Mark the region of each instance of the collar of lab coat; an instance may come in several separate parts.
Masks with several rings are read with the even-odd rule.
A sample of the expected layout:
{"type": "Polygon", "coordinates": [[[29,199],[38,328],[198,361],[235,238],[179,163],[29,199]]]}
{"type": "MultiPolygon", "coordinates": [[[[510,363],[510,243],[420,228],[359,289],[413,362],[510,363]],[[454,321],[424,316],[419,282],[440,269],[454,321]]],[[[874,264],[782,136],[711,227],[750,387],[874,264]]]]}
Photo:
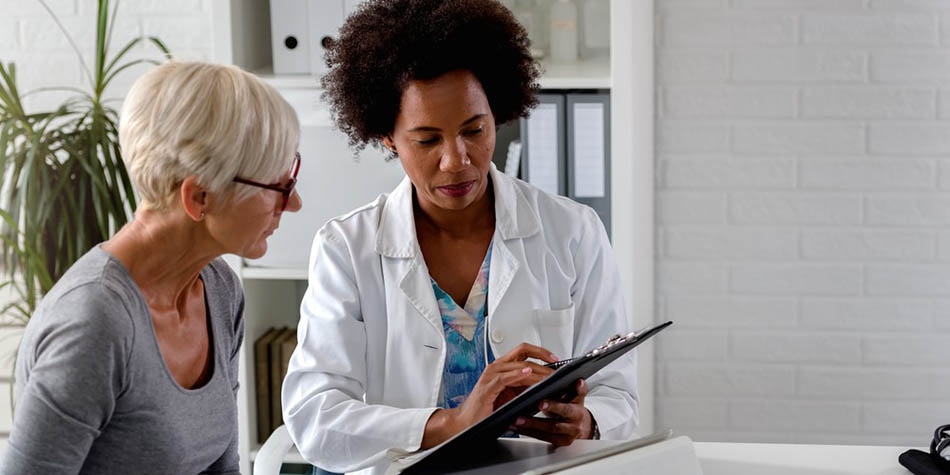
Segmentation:
{"type": "MultiPolygon", "coordinates": [[[[419,249],[414,222],[412,200],[412,183],[406,176],[385,202],[376,237],[376,252],[389,257],[408,258],[415,257],[419,249]]],[[[522,192],[516,184],[514,179],[497,170],[494,164],[491,164],[489,174],[492,181],[495,198],[495,211],[496,231],[504,240],[526,238],[540,231],[539,218],[522,192]]]]}

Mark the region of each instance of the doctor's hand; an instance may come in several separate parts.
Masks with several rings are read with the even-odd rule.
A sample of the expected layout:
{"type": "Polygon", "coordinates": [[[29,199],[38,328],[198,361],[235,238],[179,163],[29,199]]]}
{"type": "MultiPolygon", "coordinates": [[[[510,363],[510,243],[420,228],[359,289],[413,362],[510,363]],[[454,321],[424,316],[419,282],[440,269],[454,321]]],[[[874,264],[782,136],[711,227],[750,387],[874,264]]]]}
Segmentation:
{"type": "Polygon", "coordinates": [[[519,417],[510,428],[520,434],[547,441],[556,446],[568,446],[576,439],[590,439],[593,431],[593,419],[590,413],[584,406],[584,400],[589,391],[589,387],[585,380],[581,379],[576,382],[575,391],[577,395],[572,401],[566,403],[550,400],[543,400],[539,406],[539,411],[547,417],[519,417]]]}
{"type": "Polygon", "coordinates": [[[433,413],[426,425],[421,448],[425,449],[438,444],[490,415],[494,410],[515,397],[528,387],[544,379],[555,370],[533,362],[526,361],[529,357],[549,363],[557,362],[557,358],[547,349],[526,343],[522,343],[514,349],[489,364],[479,378],[472,391],[461,405],[452,409],[440,409],[433,413]]]}

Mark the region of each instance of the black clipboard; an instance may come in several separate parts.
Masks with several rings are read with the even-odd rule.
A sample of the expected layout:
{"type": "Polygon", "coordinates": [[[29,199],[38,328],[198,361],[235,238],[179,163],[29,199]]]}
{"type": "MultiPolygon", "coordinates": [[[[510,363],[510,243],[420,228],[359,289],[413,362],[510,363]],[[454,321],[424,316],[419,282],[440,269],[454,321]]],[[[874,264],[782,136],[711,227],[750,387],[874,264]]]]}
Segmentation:
{"type": "Polygon", "coordinates": [[[578,379],[587,379],[601,369],[669,326],[674,322],[669,321],[646,330],[621,337],[616,336],[603,345],[590,351],[583,356],[576,358],[561,366],[547,378],[528,388],[516,397],[497,409],[490,415],[434,448],[427,454],[400,472],[406,475],[444,472],[445,467],[457,466],[463,459],[478,455],[479,451],[474,449],[478,446],[488,445],[506,432],[517,417],[524,416],[531,416],[537,413],[540,402],[545,399],[564,401],[571,401],[575,396],[575,384],[578,379]]]}

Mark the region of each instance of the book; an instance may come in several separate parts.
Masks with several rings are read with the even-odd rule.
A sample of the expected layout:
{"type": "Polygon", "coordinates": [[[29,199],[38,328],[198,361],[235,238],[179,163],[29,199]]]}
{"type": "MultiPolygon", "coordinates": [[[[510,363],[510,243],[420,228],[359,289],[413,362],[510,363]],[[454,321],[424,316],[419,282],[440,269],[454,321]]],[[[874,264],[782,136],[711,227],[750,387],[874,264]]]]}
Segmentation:
{"type": "Polygon", "coordinates": [[[270,403],[271,411],[271,423],[268,431],[268,435],[279,426],[283,424],[281,406],[281,399],[280,395],[282,382],[281,369],[282,364],[281,359],[281,346],[284,341],[292,336],[294,332],[286,327],[279,330],[277,337],[268,344],[269,360],[270,403]]]}
{"type": "MultiPolygon", "coordinates": [[[[281,355],[281,382],[285,379],[288,371],[289,363],[291,356],[297,345],[297,337],[295,329],[289,329],[290,335],[286,339],[282,340],[280,353],[281,355]]],[[[278,401],[281,399],[278,393],[278,401]]]]}
{"type": "Polygon", "coordinates": [[[271,404],[269,374],[269,356],[268,345],[280,333],[278,329],[272,327],[254,342],[255,379],[257,420],[257,434],[259,443],[263,443],[270,434],[271,426],[271,404]]]}

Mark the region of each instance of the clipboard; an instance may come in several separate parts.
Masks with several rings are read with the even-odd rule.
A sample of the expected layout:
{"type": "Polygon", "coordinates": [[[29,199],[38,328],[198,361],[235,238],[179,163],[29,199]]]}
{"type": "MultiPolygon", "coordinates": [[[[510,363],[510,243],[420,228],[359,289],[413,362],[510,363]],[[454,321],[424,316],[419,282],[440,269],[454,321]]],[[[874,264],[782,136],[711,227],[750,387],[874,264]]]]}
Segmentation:
{"type": "Polygon", "coordinates": [[[672,320],[643,331],[622,336],[616,336],[604,344],[562,365],[553,373],[545,379],[528,388],[516,397],[497,409],[490,415],[439,445],[433,448],[424,456],[405,468],[401,473],[408,475],[441,472],[439,468],[459,463],[460,458],[478,453],[475,447],[489,444],[505,433],[512,422],[519,416],[531,416],[537,413],[540,402],[545,399],[563,401],[570,401],[576,396],[574,388],[577,379],[587,379],[602,368],[671,325],[672,320]]]}

